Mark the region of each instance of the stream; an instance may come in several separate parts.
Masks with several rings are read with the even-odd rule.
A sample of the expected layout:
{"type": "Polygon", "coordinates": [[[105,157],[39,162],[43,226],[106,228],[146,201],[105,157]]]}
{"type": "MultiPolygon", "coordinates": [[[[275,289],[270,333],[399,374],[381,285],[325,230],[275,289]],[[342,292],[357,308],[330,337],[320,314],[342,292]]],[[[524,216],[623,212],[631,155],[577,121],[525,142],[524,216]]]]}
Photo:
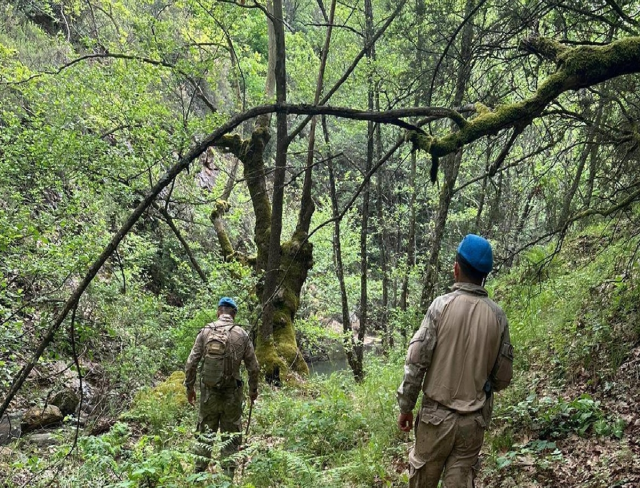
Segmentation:
{"type": "MultiPolygon", "coordinates": [[[[317,375],[330,375],[335,372],[344,371],[351,372],[343,345],[338,342],[334,342],[328,350],[329,359],[320,361],[313,361],[308,363],[310,376],[317,375]]],[[[375,354],[381,354],[379,338],[372,336],[366,336],[364,343],[364,355],[375,354]]]]}

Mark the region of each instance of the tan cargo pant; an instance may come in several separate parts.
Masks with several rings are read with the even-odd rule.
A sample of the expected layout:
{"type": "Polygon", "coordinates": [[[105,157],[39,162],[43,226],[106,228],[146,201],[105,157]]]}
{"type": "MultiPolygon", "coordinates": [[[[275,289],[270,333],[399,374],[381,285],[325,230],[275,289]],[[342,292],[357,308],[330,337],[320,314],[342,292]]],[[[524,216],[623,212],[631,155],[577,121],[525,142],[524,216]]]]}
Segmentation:
{"type": "Polygon", "coordinates": [[[453,412],[430,400],[425,401],[416,419],[415,428],[416,442],[409,455],[410,467],[409,488],[437,488],[441,475],[444,469],[443,488],[472,488],[474,476],[473,468],[477,461],[482,446],[486,423],[482,413],[460,414],[453,412]]]}
{"type": "Polygon", "coordinates": [[[242,426],[241,421],[243,402],[243,387],[234,388],[218,389],[201,388],[199,415],[197,430],[201,435],[198,436],[198,445],[195,453],[206,459],[199,459],[196,463],[196,472],[206,471],[211,455],[211,438],[220,429],[222,443],[221,452],[221,463],[226,475],[232,478],[236,463],[225,458],[237,452],[242,442],[241,430],[242,426]]]}

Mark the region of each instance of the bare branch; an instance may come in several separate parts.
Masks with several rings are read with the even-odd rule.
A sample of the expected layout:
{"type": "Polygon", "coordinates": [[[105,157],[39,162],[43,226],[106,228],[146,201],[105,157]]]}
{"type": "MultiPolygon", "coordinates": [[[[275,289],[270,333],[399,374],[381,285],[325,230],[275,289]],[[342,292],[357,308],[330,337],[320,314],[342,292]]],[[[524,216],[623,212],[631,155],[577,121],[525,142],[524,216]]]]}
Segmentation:
{"type": "Polygon", "coordinates": [[[611,6],[614,11],[626,22],[631,24],[637,27],[640,26],[640,22],[626,14],[618,4],[613,0],[605,0],[607,4],[611,6]]]}

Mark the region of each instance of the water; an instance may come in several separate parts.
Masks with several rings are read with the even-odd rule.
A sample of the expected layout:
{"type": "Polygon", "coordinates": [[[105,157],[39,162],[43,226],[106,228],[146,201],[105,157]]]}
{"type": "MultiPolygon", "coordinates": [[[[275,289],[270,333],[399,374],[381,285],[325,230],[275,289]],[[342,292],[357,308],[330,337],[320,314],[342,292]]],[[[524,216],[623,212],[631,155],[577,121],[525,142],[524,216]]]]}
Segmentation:
{"type": "MultiPolygon", "coordinates": [[[[309,367],[310,375],[329,375],[335,372],[344,371],[351,372],[343,345],[336,342],[328,352],[329,358],[328,360],[309,363],[309,367]]],[[[367,336],[364,343],[364,350],[365,354],[380,354],[381,350],[376,346],[379,345],[380,339],[373,336],[367,336]]]]}
{"type": "Polygon", "coordinates": [[[346,355],[342,344],[336,342],[328,352],[329,359],[324,361],[318,361],[309,363],[309,367],[310,375],[329,375],[336,371],[349,370],[349,367],[346,355]]]}

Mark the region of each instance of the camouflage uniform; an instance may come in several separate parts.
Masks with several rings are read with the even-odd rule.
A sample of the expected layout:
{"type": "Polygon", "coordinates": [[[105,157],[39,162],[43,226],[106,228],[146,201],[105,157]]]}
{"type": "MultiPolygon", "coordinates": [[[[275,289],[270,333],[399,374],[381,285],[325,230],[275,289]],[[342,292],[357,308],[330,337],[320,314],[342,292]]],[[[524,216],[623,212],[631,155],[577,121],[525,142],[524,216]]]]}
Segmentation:
{"type": "MultiPolygon", "coordinates": [[[[185,385],[188,391],[194,387],[196,380],[196,371],[213,328],[226,328],[229,332],[227,346],[231,351],[231,358],[233,381],[231,385],[219,388],[207,387],[201,380],[199,418],[197,428],[197,432],[214,434],[220,429],[223,442],[220,456],[223,460],[238,450],[242,442],[241,431],[241,419],[244,398],[240,370],[240,365],[243,360],[249,376],[249,394],[257,394],[259,368],[252,343],[246,332],[239,326],[235,325],[230,315],[222,314],[217,321],[202,329],[198,335],[185,367],[185,385]]],[[[212,453],[205,436],[201,436],[196,454],[206,459],[197,461],[196,471],[205,471],[212,453]]],[[[227,475],[233,477],[234,462],[226,462],[223,466],[227,475]]]]}
{"type": "Polygon", "coordinates": [[[451,293],[436,298],[430,307],[419,329],[411,340],[405,364],[403,381],[397,392],[397,398],[402,414],[410,413],[414,408],[421,389],[423,390],[423,403],[415,422],[415,445],[410,453],[410,487],[436,488],[444,469],[443,487],[448,488],[473,487],[473,467],[477,461],[492,409],[492,391],[504,389],[510,383],[512,372],[512,356],[507,319],[502,309],[491,300],[483,287],[469,283],[456,283],[451,293]]]}

